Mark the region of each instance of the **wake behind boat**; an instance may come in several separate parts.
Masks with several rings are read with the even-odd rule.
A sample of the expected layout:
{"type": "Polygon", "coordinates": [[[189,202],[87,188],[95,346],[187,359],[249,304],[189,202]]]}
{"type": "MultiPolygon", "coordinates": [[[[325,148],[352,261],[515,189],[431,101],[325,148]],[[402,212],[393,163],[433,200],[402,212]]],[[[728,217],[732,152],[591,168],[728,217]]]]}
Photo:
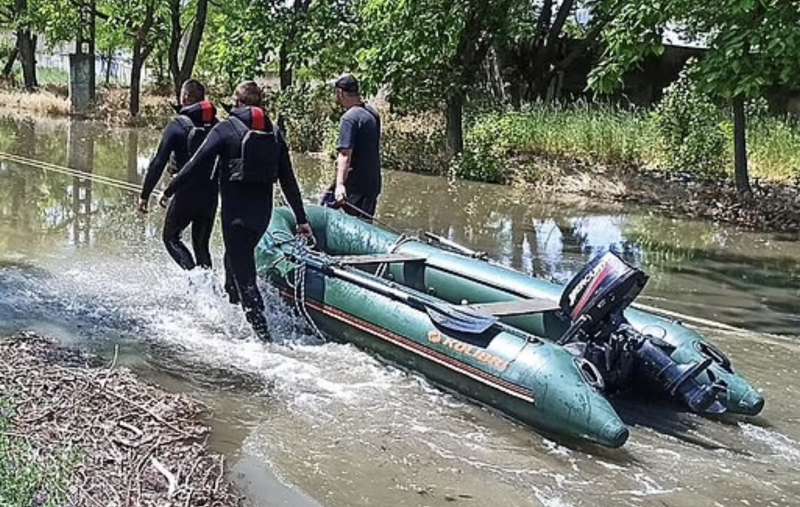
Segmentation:
{"type": "Polygon", "coordinates": [[[270,230],[258,247],[258,269],[287,299],[292,300],[324,337],[356,344],[396,363],[422,373],[436,383],[494,407],[519,420],[553,434],[592,441],[611,448],[623,445],[630,433],[606,398],[609,393],[645,384],[678,401],[694,412],[718,414],[725,412],[754,415],[760,412],[765,401],[744,378],[735,373],[728,359],[699,334],[679,324],[645,312],[628,309],[648,277],[609,252],[593,261],[564,288],[493,264],[454,245],[402,236],[328,208],[310,207],[308,217],[315,234],[315,248],[306,248],[294,241],[295,223],[291,210],[276,209],[270,230]]]}

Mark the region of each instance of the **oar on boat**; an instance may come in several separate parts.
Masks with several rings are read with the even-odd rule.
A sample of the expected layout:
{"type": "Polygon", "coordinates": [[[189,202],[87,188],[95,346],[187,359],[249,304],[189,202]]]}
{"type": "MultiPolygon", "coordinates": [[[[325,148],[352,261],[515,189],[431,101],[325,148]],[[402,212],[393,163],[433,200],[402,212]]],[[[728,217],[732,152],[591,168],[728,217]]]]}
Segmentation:
{"type": "Polygon", "coordinates": [[[492,316],[476,314],[462,310],[446,303],[439,302],[406,288],[385,280],[379,280],[368,274],[362,274],[349,270],[340,268],[309,252],[301,258],[294,259],[305,263],[306,267],[319,271],[325,274],[363,287],[381,295],[400,301],[415,309],[426,312],[433,322],[446,329],[456,332],[470,334],[482,334],[498,323],[498,319],[492,316]]]}

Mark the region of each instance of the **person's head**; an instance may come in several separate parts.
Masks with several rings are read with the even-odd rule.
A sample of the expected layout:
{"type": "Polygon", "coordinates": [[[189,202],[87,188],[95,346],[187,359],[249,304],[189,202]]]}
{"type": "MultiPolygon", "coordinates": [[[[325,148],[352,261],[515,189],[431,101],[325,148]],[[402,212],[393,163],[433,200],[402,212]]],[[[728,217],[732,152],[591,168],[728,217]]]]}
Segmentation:
{"type": "Polygon", "coordinates": [[[337,102],[341,105],[346,108],[358,103],[362,102],[360,92],[359,81],[351,74],[347,73],[342,75],[333,82],[335,90],[337,102]]]}
{"type": "Polygon", "coordinates": [[[189,79],[182,84],[181,91],[181,106],[188,106],[205,100],[205,86],[196,79],[189,79]]]}
{"type": "Polygon", "coordinates": [[[262,90],[255,81],[244,81],[237,86],[235,92],[235,99],[238,107],[247,106],[256,106],[258,107],[262,106],[263,98],[263,94],[262,90]]]}

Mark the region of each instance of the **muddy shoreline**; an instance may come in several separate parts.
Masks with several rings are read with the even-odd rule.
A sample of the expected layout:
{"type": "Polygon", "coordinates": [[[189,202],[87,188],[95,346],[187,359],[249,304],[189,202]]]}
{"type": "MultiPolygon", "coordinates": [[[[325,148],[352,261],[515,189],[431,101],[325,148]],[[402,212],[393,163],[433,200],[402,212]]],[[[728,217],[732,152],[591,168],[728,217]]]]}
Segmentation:
{"type": "Polygon", "coordinates": [[[60,500],[72,506],[150,506],[181,505],[226,507],[243,505],[244,501],[230,481],[224,456],[210,452],[207,446],[210,430],[206,423],[208,411],[201,403],[182,394],[171,394],[138,378],[129,369],[117,367],[115,359],[103,365],[98,358],[60,347],[46,337],[24,332],[0,340],[0,401],[2,405],[2,436],[11,444],[2,449],[7,470],[25,466],[37,467],[45,473],[57,466],[60,476],[48,480],[40,479],[33,489],[33,505],[61,505],[60,500]]]}
{"type": "Polygon", "coordinates": [[[538,156],[526,163],[536,175],[518,174],[511,185],[521,200],[525,194],[533,194],[541,198],[553,198],[560,201],[579,204],[588,209],[600,202],[606,207],[609,203],[623,205],[628,204],[644,206],[653,214],[676,218],[687,218],[712,221],[758,232],[800,234],[800,181],[793,184],[758,180],[751,181],[752,195],[743,197],[737,193],[734,183],[728,179],[703,179],[689,173],[673,173],[632,166],[606,166],[576,159],[538,156]]]}

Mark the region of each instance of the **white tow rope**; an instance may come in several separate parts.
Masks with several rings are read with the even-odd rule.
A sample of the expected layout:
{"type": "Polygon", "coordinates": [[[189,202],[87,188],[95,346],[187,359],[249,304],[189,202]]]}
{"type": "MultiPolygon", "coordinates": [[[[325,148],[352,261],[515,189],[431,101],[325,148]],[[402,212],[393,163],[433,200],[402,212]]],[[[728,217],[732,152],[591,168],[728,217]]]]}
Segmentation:
{"type": "MultiPolygon", "coordinates": [[[[301,315],[311,328],[314,334],[322,340],[328,341],[312,318],[306,304],[306,287],[307,265],[304,261],[294,262],[290,258],[302,259],[307,255],[309,246],[306,239],[299,236],[294,236],[284,231],[275,231],[267,234],[273,243],[273,249],[290,243],[292,250],[291,256],[284,255],[276,260],[269,269],[273,269],[279,262],[284,261],[291,263],[294,267],[294,275],[291,281],[288,276],[289,272],[284,273],[283,280],[293,290],[293,305],[296,312],[301,315]],[[287,236],[283,239],[278,239],[278,236],[287,236]]],[[[315,241],[312,236],[311,248],[315,247],[315,241]]]]}

